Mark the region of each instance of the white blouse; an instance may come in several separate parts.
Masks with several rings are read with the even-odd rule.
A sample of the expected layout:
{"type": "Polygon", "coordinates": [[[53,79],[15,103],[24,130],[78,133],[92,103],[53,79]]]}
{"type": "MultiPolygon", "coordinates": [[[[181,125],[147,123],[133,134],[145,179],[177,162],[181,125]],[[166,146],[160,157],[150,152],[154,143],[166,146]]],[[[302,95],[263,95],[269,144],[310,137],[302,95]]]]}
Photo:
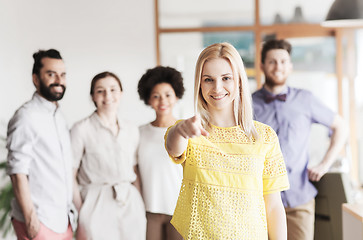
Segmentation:
{"type": "Polygon", "coordinates": [[[167,129],[167,128],[154,127],[149,123],[139,127],[140,131],[140,142],[138,152],[138,161],[142,184],[142,190],[146,211],[154,213],[173,215],[181,185],[182,175],[182,166],[176,164],[171,161],[166,151],[164,143],[164,135],[167,129]]]}
{"type": "Polygon", "coordinates": [[[83,202],[79,215],[79,227],[84,229],[88,239],[101,239],[116,240],[120,239],[137,240],[145,240],[146,234],[146,221],[144,204],[140,193],[132,183],[136,180],[136,175],[134,169],[139,138],[139,132],[137,127],[122,121],[118,120],[120,130],[117,136],[114,136],[111,131],[104,126],[95,112],[91,116],[75,124],[71,131],[72,146],[75,159],[74,169],[78,169],[78,181],[81,188],[81,194],[83,202]]]}
{"type": "Polygon", "coordinates": [[[110,184],[124,182],[134,182],[136,178],[133,168],[136,163],[136,154],[139,138],[139,133],[137,127],[118,120],[120,129],[119,134],[115,137],[110,130],[104,127],[98,115],[94,112],[91,116],[76,123],[71,130],[72,145],[74,157],[74,168],[79,170],[78,176],[79,184],[82,186],[90,184],[101,184],[108,183],[110,184]]]}

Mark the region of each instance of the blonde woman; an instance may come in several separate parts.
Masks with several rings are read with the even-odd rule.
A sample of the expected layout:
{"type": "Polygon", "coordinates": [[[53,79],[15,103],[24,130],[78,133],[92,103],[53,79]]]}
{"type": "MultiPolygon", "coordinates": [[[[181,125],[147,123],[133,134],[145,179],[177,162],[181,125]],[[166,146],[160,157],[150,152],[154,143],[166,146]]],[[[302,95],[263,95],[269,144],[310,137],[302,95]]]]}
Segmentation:
{"type": "Polygon", "coordinates": [[[166,142],[166,148],[173,161],[183,165],[183,181],[172,223],[185,239],[281,239],[286,239],[286,218],[280,195],[280,191],[288,189],[289,185],[284,162],[276,133],[268,126],[253,120],[253,115],[248,81],[241,58],[237,51],[230,43],[219,43],[210,46],[203,50],[199,57],[196,66],[195,89],[196,115],[188,119],[180,121],[169,129],[165,136],[166,142]]]}

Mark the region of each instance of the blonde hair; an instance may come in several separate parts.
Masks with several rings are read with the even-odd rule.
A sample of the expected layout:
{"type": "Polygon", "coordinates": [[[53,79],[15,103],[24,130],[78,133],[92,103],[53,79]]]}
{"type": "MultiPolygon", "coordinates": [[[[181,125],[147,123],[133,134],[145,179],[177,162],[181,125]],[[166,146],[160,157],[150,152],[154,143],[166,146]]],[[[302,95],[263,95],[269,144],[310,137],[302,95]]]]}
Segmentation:
{"type": "Polygon", "coordinates": [[[234,80],[236,81],[236,89],[237,93],[234,102],[234,112],[235,122],[240,125],[248,137],[250,138],[258,139],[258,135],[254,125],[253,118],[252,98],[248,84],[248,80],[241,57],[236,49],[230,43],[216,43],[205,48],[200,54],[196,64],[195,76],[194,99],[196,113],[199,113],[201,118],[203,127],[209,129],[209,120],[210,118],[206,102],[204,99],[200,90],[202,73],[204,65],[208,60],[219,58],[223,58],[229,62],[232,68],[234,80]]]}

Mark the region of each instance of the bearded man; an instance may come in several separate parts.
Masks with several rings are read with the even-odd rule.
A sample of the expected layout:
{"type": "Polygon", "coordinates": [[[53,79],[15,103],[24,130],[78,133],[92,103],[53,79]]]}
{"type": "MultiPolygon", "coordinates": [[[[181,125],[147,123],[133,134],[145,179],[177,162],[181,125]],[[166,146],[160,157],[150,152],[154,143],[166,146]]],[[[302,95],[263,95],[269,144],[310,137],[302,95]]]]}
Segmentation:
{"type": "Polygon", "coordinates": [[[15,197],[12,202],[12,223],[18,239],[72,239],[72,230],[70,224],[72,220],[72,158],[69,131],[57,102],[62,99],[66,89],[66,76],[65,65],[60,54],[57,50],[51,49],[46,51],[40,50],[33,55],[34,61],[32,77],[36,90],[31,100],[22,105],[15,113],[8,125],[7,145],[8,153],[7,161],[8,165],[7,172],[11,179],[15,197]]]}
{"type": "Polygon", "coordinates": [[[261,55],[261,68],[265,76],[265,83],[262,88],[253,94],[253,102],[255,117],[256,120],[271,126],[277,133],[282,151],[285,161],[290,184],[290,189],[281,193],[281,195],[285,208],[287,220],[287,231],[289,240],[313,240],[314,236],[315,206],[315,198],[317,191],[310,181],[319,181],[323,175],[327,172],[336,159],[347,139],[347,128],[342,118],[327,107],[317,98],[310,92],[306,90],[294,88],[287,85],[287,80],[292,70],[293,66],[291,62],[291,44],[285,40],[271,40],[264,43],[261,55]],[[330,145],[325,155],[320,163],[316,166],[308,167],[309,157],[309,140],[310,128],[313,123],[321,124],[331,129],[330,145]]]}

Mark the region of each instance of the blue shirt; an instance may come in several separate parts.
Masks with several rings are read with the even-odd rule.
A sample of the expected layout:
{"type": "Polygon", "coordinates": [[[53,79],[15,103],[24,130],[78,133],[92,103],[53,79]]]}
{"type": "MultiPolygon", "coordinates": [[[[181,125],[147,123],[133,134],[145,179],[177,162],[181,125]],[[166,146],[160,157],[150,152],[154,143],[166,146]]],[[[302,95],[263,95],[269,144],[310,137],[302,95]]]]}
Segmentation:
{"type": "Polygon", "coordinates": [[[265,103],[265,97],[272,94],[264,88],[257,91],[252,95],[255,118],[256,120],[271,126],[277,133],[280,143],[281,148],[285,161],[290,184],[290,189],[281,193],[283,203],[285,207],[295,207],[306,203],[313,199],[316,195],[317,191],[308,178],[308,173],[307,169],[309,158],[309,153],[308,148],[309,144],[310,128],[313,123],[318,123],[330,127],[335,117],[335,113],[323,104],[307,90],[289,87],[282,93],[286,94],[286,101],[275,100],[269,103],[265,103]]]}

